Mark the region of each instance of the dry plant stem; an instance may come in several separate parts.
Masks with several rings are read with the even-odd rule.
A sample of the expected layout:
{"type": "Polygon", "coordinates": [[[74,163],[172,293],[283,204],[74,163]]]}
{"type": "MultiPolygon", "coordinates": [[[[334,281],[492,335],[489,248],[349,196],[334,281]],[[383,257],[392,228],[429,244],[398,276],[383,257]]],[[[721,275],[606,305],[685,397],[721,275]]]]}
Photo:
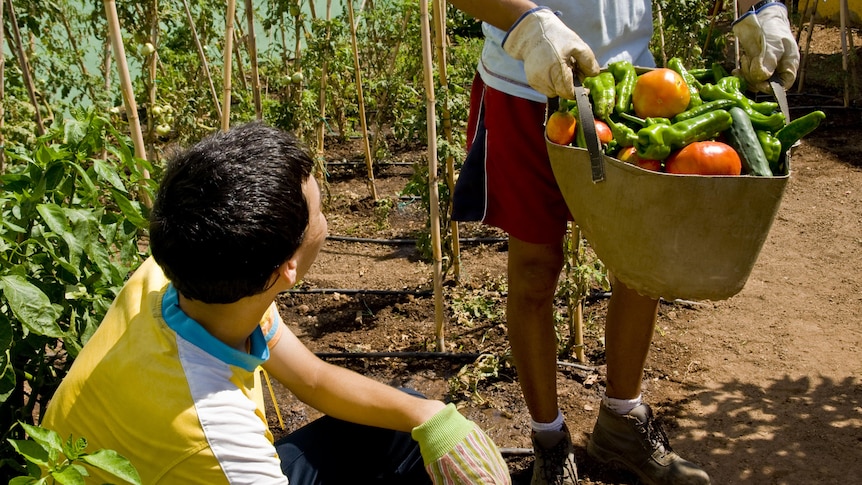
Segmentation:
{"type": "Polygon", "coordinates": [[[25,85],[32,105],[34,109],[37,134],[41,136],[45,134],[45,131],[40,109],[36,96],[35,87],[31,75],[29,62],[23,47],[12,0],[6,0],[6,4],[9,12],[10,22],[13,28],[13,35],[15,40],[19,63],[22,73],[23,80],[25,85]]]}
{"type": "Polygon", "coordinates": [[[435,330],[437,347],[437,351],[445,351],[444,324],[444,312],[442,284],[442,264],[440,234],[439,200],[437,170],[437,143],[435,101],[429,15],[427,1],[420,2],[423,69],[426,92],[426,104],[428,139],[428,183],[430,195],[430,216],[434,273],[433,278],[435,310],[435,330]]]}
{"type": "MultiPolygon", "coordinates": [[[[129,124],[131,137],[135,148],[135,156],[142,160],[146,159],[147,155],[140,124],[134,92],[128,67],[116,7],[115,0],[104,0],[108,30],[120,80],[123,97],[129,124]]],[[[147,208],[152,207],[152,202],[147,192],[141,191],[141,201],[147,208]]],[[[149,172],[141,166],[141,173],[144,178],[149,178],[149,172]]]]}
{"type": "Polygon", "coordinates": [[[183,0],[183,4],[189,26],[204,73],[209,85],[210,92],[212,96],[214,105],[217,111],[219,118],[221,118],[222,114],[221,107],[208,64],[207,59],[199,38],[193,17],[188,4],[188,0],[183,0]]]}
{"type": "Polygon", "coordinates": [[[257,120],[262,120],[262,105],[260,89],[260,81],[258,69],[256,42],[256,36],[254,26],[254,7],[251,0],[245,0],[245,6],[248,32],[247,37],[248,40],[247,47],[249,53],[251,68],[251,77],[254,107],[257,120]]]}
{"type": "Polygon", "coordinates": [[[236,0],[228,0],[225,28],[223,56],[224,61],[223,72],[223,93],[222,106],[221,129],[226,132],[230,126],[231,79],[232,77],[232,58],[234,31],[234,25],[236,5],[236,0]]]}
{"type": "MultiPolygon", "coordinates": [[[[445,30],[446,26],[445,16],[446,10],[446,0],[434,0],[433,4],[435,24],[435,40],[441,89],[448,91],[446,44],[445,30]]],[[[459,230],[457,221],[451,219],[452,204],[448,203],[449,210],[447,217],[450,227],[453,276],[456,280],[460,280],[460,259],[459,230]]],[[[447,96],[443,104],[441,120],[445,138],[450,145],[454,144],[452,132],[451,114],[449,109],[447,96]]],[[[446,157],[446,174],[449,193],[453,195],[455,182],[454,175],[454,158],[451,154],[446,157]]]]}
{"type": "Polygon", "coordinates": [[[240,82],[241,89],[246,92],[248,88],[242,55],[240,47],[242,44],[242,40],[243,34],[239,25],[235,25],[234,36],[234,41],[233,45],[234,49],[234,54],[236,57],[237,76],[240,82]]]}
{"type": "Polygon", "coordinates": [[[373,169],[373,161],[369,141],[364,99],[363,94],[361,76],[361,68],[359,60],[354,13],[352,0],[347,0],[349,17],[351,38],[355,71],[355,77],[358,99],[358,104],[361,126],[363,137],[363,145],[365,154],[367,170],[367,179],[372,199],[376,202],[378,200],[378,196],[374,180],[373,169]]]}

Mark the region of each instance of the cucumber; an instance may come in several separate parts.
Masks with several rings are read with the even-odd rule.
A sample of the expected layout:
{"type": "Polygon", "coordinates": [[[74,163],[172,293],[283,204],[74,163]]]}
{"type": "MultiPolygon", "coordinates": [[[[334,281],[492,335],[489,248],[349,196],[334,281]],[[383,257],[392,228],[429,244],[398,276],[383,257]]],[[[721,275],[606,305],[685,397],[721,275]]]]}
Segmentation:
{"type": "Polygon", "coordinates": [[[739,155],[741,160],[744,172],[751,175],[762,176],[773,176],[763,149],[757,137],[756,132],[747,113],[739,107],[733,107],[728,110],[732,119],[732,124],[727,133],[728,142],[735,149],[739,155]]]}

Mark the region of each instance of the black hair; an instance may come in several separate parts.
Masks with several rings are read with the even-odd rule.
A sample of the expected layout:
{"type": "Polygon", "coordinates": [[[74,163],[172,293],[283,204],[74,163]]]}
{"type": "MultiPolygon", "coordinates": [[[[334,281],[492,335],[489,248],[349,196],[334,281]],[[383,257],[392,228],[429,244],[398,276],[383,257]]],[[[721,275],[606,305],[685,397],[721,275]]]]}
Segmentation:
{"type": "Polygon", "coordinates": [[[301,244],[309,219],[309,209],[301,188],[311,172],[314,161],[293,135],[257,121],[209,136],[195,145],[171,157],[164,172],[150,218],[150,246],[152,255],[176,288],[185,297],[207,303],[229,303],[263,292],[271,280],[275,269],[290,258],[301,244]]]}

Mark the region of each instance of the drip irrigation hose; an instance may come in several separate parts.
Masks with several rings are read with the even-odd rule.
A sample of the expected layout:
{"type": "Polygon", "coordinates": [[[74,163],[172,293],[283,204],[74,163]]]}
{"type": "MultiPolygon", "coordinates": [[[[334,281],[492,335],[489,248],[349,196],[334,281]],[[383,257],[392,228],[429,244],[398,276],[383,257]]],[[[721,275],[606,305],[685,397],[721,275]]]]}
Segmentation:
{"type": "Polygon", "coordinates": [[[430,359],[475,360],[482,354],[476,353],[457,353],[447,352],[417,351],[413,352],[407,351],[394,351],[390,352],[323,352],[315,353],[316,356],[322,359],[339,359],[388,358],[430,359]]]}
{"type": "MultiPolygon", "coordinates": [[[[347,242],[362,242],[380,244],[403,245],[414,244],[418,241],[415,239],[382,239],[366,238],[343,236],[327,236],[327,240],[347,242]]],[[[493,243],[506,242],[507,238],[494,237],[480,238],[462,238],[458,240],[464,244],[474,243],[472,244],[493,243]]]]}
{"type": "Polygon", "coordinates": [[[293,288],[283,293],[304,294],[333,294],[337,293],[345,295],[350,294],[386,295],[404,295],[427,296],[432,294],[432,290],[403,290],[369,289],[351,289],[329,288],[309,288],[305,289],[299,288],[293,288]]]}

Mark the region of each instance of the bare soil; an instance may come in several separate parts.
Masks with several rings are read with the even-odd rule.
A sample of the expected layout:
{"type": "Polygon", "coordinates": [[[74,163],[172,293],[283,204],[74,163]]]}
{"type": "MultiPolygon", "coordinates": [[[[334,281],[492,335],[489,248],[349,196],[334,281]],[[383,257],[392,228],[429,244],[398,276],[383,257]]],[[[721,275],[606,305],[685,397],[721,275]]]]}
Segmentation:
{"type": "MultiPolygon", "coordinates": [[[[705,467],[715,484],[857,484],[862,474],[862,282],[862,116],[855,94],[844,108],[840,47],[836,28],[817,28],[812,39],[803,92],[790,92],[793,118],[817,108],[826,112],[828,120],[793,153],[791,176],[778,215],[744,290],[724,302],[663,302],[645,376],[643,393],[659,417],[676,451],[705,467]]],[[[504,313],[507,246],[503,234],[481,225],[461,224],[461,238],[481,238],[461,245],[460,279],[455,281],[450,270],[444,285],[446,356],[424,353],[436,348],[433,267],[421,258],[414,243],[393,240],[417,238],[425,230],[425,216],[418,201],[400,197],[416,163],[426,163],[424,148],[405,148],[376,168],[375,186],[382,204],[371,199],[360,144],[356,141],[327,151],[330,191],[327,212],[332,237],[299,290],[283,295],[279,303],[286,321],[314,352],[388,384],[414,388],[433,398],[456,402],[465,415],[481,424],[504,451],[516,483],[528,483],[532,459],[529,453],[529,417],[518,386],[516,372],[508,363],[504,313]]],[[[577,445],[579,469],[583,484],[635,484],[638,480],[629,473],[593,464],[584,452],[604,388],[602,333],[606,300],[600,295],[589,300],[585,310],[585,363],[566,353],[559,360],[579,366],[560,365],[557,379],[562,408],[577,445]]],[[[319,416],[273,381],[284,431],[270,400],[268,418],[277,437],[319,416]]],[[[564,301],[557,301],[560,313],[568,312],[564,301]]],[[[854,63],[852,79],[860,79],[854,63]]]]}

